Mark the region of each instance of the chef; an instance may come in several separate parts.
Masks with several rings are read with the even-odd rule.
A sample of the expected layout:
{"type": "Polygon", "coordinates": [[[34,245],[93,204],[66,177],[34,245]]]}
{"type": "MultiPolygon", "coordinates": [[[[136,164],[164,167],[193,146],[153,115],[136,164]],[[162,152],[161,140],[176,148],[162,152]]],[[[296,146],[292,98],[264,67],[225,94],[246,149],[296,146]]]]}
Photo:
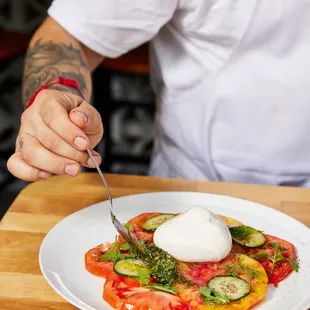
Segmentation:
{"type": "MultiPolygon", "coordinates": [[[[116,58],[146,42],[150,42],[151,78],[153,88],[157,98],[156,135],[154,150],[149,173],[154,176],[178,178],[310,187],[310,0],[178,0],[54,0],[48,11],[48,17],[33,36],[26,55],[23,85],[23,99],[26,109],[22,116],[20,130],[16,144],[16,151],[8,161],[8,169],[18,178],[31,181],[47,178],[52,174],[78,175],[82,166],[94,167],[85,151],[89,146],[92,150],[102,137],[103,131],[100,115],[89,103],[91,92],[91,73],[105,57],[116,58]]],[[[96,160],[100,162],[100,155],[93,151],[96,160]]]]}

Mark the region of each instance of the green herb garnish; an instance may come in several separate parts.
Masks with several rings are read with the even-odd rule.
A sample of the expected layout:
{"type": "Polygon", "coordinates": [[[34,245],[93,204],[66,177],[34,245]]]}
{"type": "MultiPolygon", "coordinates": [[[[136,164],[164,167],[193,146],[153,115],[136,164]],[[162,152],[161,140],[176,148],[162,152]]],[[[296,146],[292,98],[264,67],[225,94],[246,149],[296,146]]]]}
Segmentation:
{"type": "Polygon", "coordinates": [[[140,269],[140,271],[139,269],[137,273],[138,275],[137,280],[139,281],[141,285],[148,285],[150,281],[151,275],[149,270],[147,269],[140,269]]]}
{"type": "Polygon", "coordinates": [[[175,287],[167,285],[155,284],[151,284],[153,285],[149,285],[145,287],[147,288],[163,291],[168,293],[175,294],[177,293],[177,289],[175,287]]]}
{"type": "Polygon", "coordinates": [[[262,277],[261,276],[265,274],[262,271],[256,270],[252,268],[247,265],[243,264],[240,264],[240,269],[245,272],[250,279],[262,277]]]}
{"type": "Polygon", "coordinates": [[[128,253],[121,253],[121,250],[126,251],[132,250],[129,244],[128,243],[120,244],[119,244],[117,240],[117,236],[116,236],[114,244],[112,248],[107,252],[100,257],[100,260],[103,261],[111,261],[115,262],[121,259],[126,258],[135,258],[138,256],[132,251],[128,253]]]}
{"type": "Polygon", "coordinates": [[[127,243],[122,243],[124,244],[118,244],[119,249],[124,251],[128,251],[131,250],[131,246],[127,243]]]}
{"type": "Polygon", "coordinates": [[[257,253],[253,255],[250,255],[250,257],[256,260],[263,260],[269,257],[269,255],[267,251],[263,250],[261,251],[260,251],[257,253]]]}
{"type": "Polygon", "coordinates": [[[225,304],[229,302],[229,298],[225,295],[218,295],[214,293],[214,289],[211,289],[207,287],[200,287],[199,292],[202,296],[205,302],[211,306],[214,306],[220,304],[225,304]]]}
{"type": "Polygon", "coordinates": [[[283,247],[283,246],[276,242],[270,242],[266,244],[267,247],[271,247],[279,250],[282,252],[287,250],[287,249],[283,247]]]}
{"type": "Polygon", "coordinates": [[[100,260],[103,261],[112,261],[114,262],[122,258],[122,254],[120,252],[119,246],[117,240],[117,236],[116,236],[114,244],[112,248],[107,252],[100,257],[100,260]]]}
{"type": "Polygon", "coordinates": [[[127,227],[128,232],[132,232],[133,228],[132,224],[128,223],[125,223],[124,225],[126,229],[127,227]]]}
{"type": "Polygon", "coordinates": [[[224,268],[224,269],[228,274],[229,275],[234,277],[238,277],[238,270],[240,273],[240,268],[239,270],[236,266],[232,265],[226,265],[224,268]]]}
{"type": "Polygon", "coordinates": [[[138,275],[137,279],[140,283],[142,285],[146,288],[163,291],[169,293],[176,294],[177,292],[176,288],[175,287],[171,285],[153,284],[150,283],[151,275],[150,270],[146,269],[142,269],[138,271],[138,275]]]}
{"type": "Polygon", "coordinates": [[[234,277],[239,277],[239,275],[237,274],[244,272],[250,279],[257,278],[261,277],[264,273],[258,270],[256,270],[247,265],[243,264],[244,263],[240,263],[237,265],[226,265],[224,268],[225,271],[229,273],[227,274],[234,277]]]}
{"type": "Polygon", "coordinates": [[[121,259],[135,258],[139,258],[146,264],[147,268],[139,270],[137,280],[143,285],[148,285],[155,289],[168,291],[172,293],[176,290],[173,286],[173,283],[181,278],[178,274],[177,269],[177,265],[175,259],[168,254],[168,253],[152,244],[145,244],[146,250],[146,254],[138,253],[127,243],[122,244],[118,244],[117,237],[113,246],[108,252],[104,254],[100,257],[101,261],[111,261],[115,262],[121,259]],[[153,277],[157,282],[156,286],[149,284],[150,278],[153,277]],[[123,253],[120,251],[127,251],[127,253],[123,253]]]}
{"type": "Polygon", "coordinates": [[[140,258],[145,261],[150,267],[152,271],[152,276],[156,279],[159,284],[164,285],[171,285],[176,280],[178,276],[177,269],[177,265],[175,260],[168,253],[154,245],[151,244],[146,246],[147,248],[147,253],[145,256],[140,258]]]}
{"type": "Polygon", "coordinates": [[[283,256],[283,252],[288,250],[278,243],[274,242],[273,242],[265,244],[267,247],[271,247],[275,249],[273,255],[269,255],[267,251],[265,250],[260,251],[255,254],[249,256],[251,257],[251,258],[259,260],[269,259],[272,263],[270,271],[268,276],[270,277],[274,271],[275,265],[278,262],[282,262],[286,261],[289,262],[292,268],[295,272],[298,272],[299,268],[299,267],[296,261],[292,259],[287,258],[283,256]]]}

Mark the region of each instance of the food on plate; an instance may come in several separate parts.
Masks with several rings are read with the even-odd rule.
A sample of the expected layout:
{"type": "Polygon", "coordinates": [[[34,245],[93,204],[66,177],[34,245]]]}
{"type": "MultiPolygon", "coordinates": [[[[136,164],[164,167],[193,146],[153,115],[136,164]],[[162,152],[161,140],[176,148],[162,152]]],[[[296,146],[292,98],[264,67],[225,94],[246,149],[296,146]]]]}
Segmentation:
{"type": "MultiPolygon", "coordinates": [[[[219,219],[216,215],[205,208],[198,207],[194,207],[179,215],[169,219],[164,223],[163,223],[155,230],[153,238],[154,244],[158,247],[164,250],[176,259],[185,262],[217,262],[223,259],[230,253],[232,245],[232,237],[227,227],[223,221],[219,219]]],[[[152,221],[152,218],[147,221],[152,221]]],[[[160,217],[159,214],[156,218],[160,217]]]]}
{"type": "Polygon", "coordinates": [[[240,310],[252,308],[263,300],[266,293],[268,279],[263,267],[255,260],[241,254],[230,255],[219,264],[214,265],[206,263],[202,266],[187,266],[191,278],[198,284],[188,287],[183,284],[177,284],[178,295],[194,309],[204,310],[215,309],[231,309],[240,310]],[[202,278],[196,273],[197,269],[203,273],[202,278]],[[208,271],[210,267],[212,271],[208,271]]]}
{"type": "Polygon", "coordinates": [[[240,244],[246,247],[253,248],[261,246],[265,244],[266,240],[264,234],[260,231],[248,226],[242,225],[241,226],[231,227],[229,228],[232,238],[235,242],[240,244]]]}
{"type": "Polygon", "coordinates": [[[92,274],[105,278],[103,293],[103,298],[112,307],[116,309],[151,310],[178,309],[192,310],[225,309],[245,310],[252,308],[263,300],[267,290],[267,283],[276,285],[287,277],[293,270],[298,272],[298,267],[294,245],[289,242],[267,234],[232,218],[214,214],[206,209],[194,207],[180,214],[162,213],[157,212],[140,214],[125,224],[129,232],[135,235],[145,243],[147,249],[146,254],[137,253],[121,236],[117,236],[114,243],[104,243],[88,251],[85,255],[85,267],[92,274]]]}

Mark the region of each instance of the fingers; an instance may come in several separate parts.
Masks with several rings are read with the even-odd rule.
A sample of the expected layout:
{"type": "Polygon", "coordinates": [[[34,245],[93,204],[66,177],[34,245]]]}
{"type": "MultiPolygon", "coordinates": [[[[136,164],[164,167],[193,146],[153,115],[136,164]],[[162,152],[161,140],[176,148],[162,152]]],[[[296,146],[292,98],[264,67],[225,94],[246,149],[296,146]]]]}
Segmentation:
{"type": "MultiPolygon", "coordinates": [[[[36,101],[33,106],[37,111],[43,122],[69,144],[74,147],[84,152],[88,148],[93,149],[99,142],[102,138],[103,132],[103,127],[101,117],[97,110],[80,97],[73,94],[51,90],[44,90],[37,96],[36,101]]],[[[26,119],[27,112],[29,116],[27,120],[31,120],[36,113],[34,113],[30,106],[29,110],[24,112],[24,119],[26,119]]]]}
{"type": "MultiPolygon", "coordinates": [[[[53,109],[49,106],[48,109],[40,109],[40,115],[45,125],[47,126],[59,136],[66,142],[70,145],[82,151],[86,150],[89,146],[89,140],[85,132],[71,121],[68,116],[68,113],[63,106],[59,105],[55,105],[53,109]]],[[[35,121],[38,123],[38,120],[35,121]]],[[[35,124],[35,122],[32,123],[35,124]]]]}
{"type": "MultiPolygon", "coordinates": [[[[56,154],[73,160],[84,166],[91,167],[89,168],[94,168],[94,164],[90,159],[88,153],[85,151],[79,151],[77,148],[73,147],[65,141],[58,135],[41,121],[38,121],[33,124],[33,127],[36,137],[43,146],[47,149],[56,154]]],[[[97,152],[93,151],[94,158],[100,166],[101,161],[101,157],[97,152]]]]}
{"type": "Polygon", "coordinates": [[[103,128],[102,121],[101,117],[99,113],[94,107],[87,103],[88,102],[83,101],[79,106],[71,110],[69,116],[71,121],[85,132],[89,139],[90,148],[94,148],[98,144],[102,138],[103,134],[103,128]]]}
{"type": "Polygon", "coordinates": [[[46,149],[36,138],[31,135],[27,134],[23,134],[21,137],[22,142],[20,151],[22,160],[27,164],[37,169],[49,172],[53,174],[62,175],[77,176],[80,172],[80,166],[77,162],[58,155],[46,149]]]}
{"type": "MultiPolygon", "coordinates": [[[[86,151],[87,147],[91,149],[98,144],[103,134],[103,128],[100,114],[90,105],[78,96],[68,93],[51,90],[44,90],[38,95],[33,105],[23,113],[21,121],[21,128],[16,143],[16,152],[12,155],[7,164],[9,171],[18,178],[28,181],[33,181],[50,177],[51,174],[75,176],[80,173],[81,165],[89,167],[94,167],[94,166],[86,151]]],[[[97,152],[91,151],[99,165],[102,160],[97,152]]]]}
{"type": "Polygon", "coordinates": [[[29,182],[36,181],[42,179],[46,179],[50,177],[51,173],[44,171],[42,171],[27,164],[22,158],[21,152],[15,152],[9,159],[7,163],[7,167],[11,174],[18,178],[29,182]]]}

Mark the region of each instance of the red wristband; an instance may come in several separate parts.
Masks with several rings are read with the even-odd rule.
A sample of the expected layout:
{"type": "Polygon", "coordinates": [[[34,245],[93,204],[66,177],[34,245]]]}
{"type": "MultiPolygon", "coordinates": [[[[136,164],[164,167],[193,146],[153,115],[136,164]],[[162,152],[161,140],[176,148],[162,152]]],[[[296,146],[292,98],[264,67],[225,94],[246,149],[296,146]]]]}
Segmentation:
{"type": "Polygon", "coordinates": [[[80,89],[76,80],[71,79],[67,79],[60,77],[59,77],[57,81],[47,84],[43,85],[33,94],[28,103],[26,107],[27,108],[31,106],[39,92],[53,85],[58,84],[59,84],[74,88],[75,89],[79,92],[82,98],[84,99],[83,95],[80,89]]]}

